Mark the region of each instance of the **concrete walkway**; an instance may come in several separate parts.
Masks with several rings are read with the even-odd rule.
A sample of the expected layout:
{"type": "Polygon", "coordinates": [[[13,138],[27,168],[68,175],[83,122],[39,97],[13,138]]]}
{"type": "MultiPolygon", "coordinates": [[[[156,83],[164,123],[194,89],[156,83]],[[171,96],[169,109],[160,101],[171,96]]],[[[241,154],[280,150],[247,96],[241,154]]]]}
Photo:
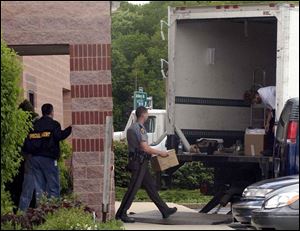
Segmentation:
{"type": "MultiPolygon", "coordinates": [[[[167,219],[163,219],[160,213],[154,203],[150,202],[134,202],[131,207],[128,211],[128,215],[135,218],[136,222],[131,224],[125,223],[124,226],[126,230],[192,230],[234,230],[227,225],[231,223],[231,216],[229,215],[215,214],[217,215],[209,214],[201,214],[194,210],[181,205],[176,204],[172,203],[167,203],[169,207],[177,207],[178,210],[177,213],[171,216],[167,219]]],[[[120,207],[120,202],[116,202],[115,206],[116,210],[120,207]]]]}

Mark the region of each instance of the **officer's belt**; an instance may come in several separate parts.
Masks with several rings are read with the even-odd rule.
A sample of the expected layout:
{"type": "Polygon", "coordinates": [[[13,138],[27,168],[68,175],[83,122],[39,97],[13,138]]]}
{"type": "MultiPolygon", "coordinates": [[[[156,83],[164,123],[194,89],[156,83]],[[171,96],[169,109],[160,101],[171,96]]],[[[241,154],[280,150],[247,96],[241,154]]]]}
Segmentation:
{"type": "Polygon", "coordinates": [[[138,160],[143,160],[141,161],[146,160],[150,160],[151,158],[152,157],[148,154],[144,152],[129,152],[129,159],[138,160]]]}

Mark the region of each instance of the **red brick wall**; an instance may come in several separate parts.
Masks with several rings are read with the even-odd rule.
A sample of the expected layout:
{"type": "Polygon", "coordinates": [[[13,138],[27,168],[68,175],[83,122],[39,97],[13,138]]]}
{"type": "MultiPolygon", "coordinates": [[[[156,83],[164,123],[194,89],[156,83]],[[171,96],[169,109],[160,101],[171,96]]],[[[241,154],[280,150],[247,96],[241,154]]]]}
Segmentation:
{"type": "MultiPolygon", "coordinates": [[[[90,206],[95,207],[100,215],[102,200],[104,148],[105,136],[104,138],[105,122],[106,116],[112,116],[112,89],[110,71],[111,67],[110,54],[110,44],[70,44],[70,51],[71,84],[72,110],[72,124],[74,124],[72,145],[74,154],[74,189],[83,201],[90,206]]],[[[114,217],[114,207],[111,207],[110,218],[114,217]]],[[[114,200],[114,186],[111,191],[111,200],[114,200]]]]}
{"type": "Polygon", "coordinates": [[[71,71],[87,71],[106,70],[110,70],[111,68],[111,51],[110,44],[76,44],[70,46],[70,57],[71,55],[70,65],[71,71]]]}
{"type": "Polygon", "coordinates": [[[71,94],[71,90],[63,89],[63,120],[65,127],[72,124],[72,116],[71,94]]]}

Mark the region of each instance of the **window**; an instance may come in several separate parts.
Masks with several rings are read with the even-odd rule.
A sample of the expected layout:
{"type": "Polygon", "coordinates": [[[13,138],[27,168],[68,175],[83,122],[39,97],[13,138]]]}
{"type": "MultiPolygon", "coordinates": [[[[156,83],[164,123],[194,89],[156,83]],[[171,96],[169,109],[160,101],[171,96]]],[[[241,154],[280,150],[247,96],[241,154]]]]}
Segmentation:
{"type": "Polygon", "coordinates": [[[35,107],[35,96],[33,91],[29,91],[29,96],[28,94],[29,100],[29,102],[33,105],[31,106],[35,107]]]}
{"type": "Polygon", "coordinates": [[[146,121],[144,125],[146,129],[147,132],[150,133],[154,133],[155,131],[155,125],[156,117],[154,116],[149,116],[148,120],[146,121]]]}

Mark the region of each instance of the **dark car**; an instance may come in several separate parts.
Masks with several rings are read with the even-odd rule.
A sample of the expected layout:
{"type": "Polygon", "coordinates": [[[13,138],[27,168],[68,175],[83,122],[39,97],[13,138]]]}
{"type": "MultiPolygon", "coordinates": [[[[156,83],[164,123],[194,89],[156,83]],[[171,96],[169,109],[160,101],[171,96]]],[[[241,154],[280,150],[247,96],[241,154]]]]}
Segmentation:
{"type": "Polygon", "coordinates": [[[284,176],[288,175],[299,174],[299,151],[297,151],[297,146],[299,147],[297,136],[299,132],[299,98],[292,98],[287,101],[283,109],[278,122],[276,131],[274,159],[274,168],[275,176],[284,176]]]}
{"type": "Polygon", "coordinates": [[[261,208],[253,211],[252,214],[251,224],[257,229],[268,229],[291,230],[299,230],[299,183],[278,189],[268,194],[261,208]]]}
{"type": "MultiPolygon", "coordinates": [[[[287,101],[282,111],[277,125],[274,152],[273,154],[274,158],[274,177],[283,176],[287,176],[297,174],[299,174],[299,102],[299,98],[292,98],[287,101]]],[[[233,217],[238,221],[242,223],[250,223],[251,219],[251,211],[261,207],[267,193],[268,193],[279,188],[299,182],[299,175],[294,176],[284,177],[261,181],[246,188],[240,201],[233,204],[232,209],[233,217]]]]}
{"type": "Polygon", "coordinates": [[[292,175],[294,176],[289,176],[272,179],[264,180],[251,185],[247,187],[244,191],[240,200],[232,205],[232,212],[234,219],[241,223],[250,224],[251,220],[251,215],[252,211],[256,209],[260,209],[264,201],[267,194],[273,192],[273,191],[283,187],[299,183],[299,175],[292,175]]]}

